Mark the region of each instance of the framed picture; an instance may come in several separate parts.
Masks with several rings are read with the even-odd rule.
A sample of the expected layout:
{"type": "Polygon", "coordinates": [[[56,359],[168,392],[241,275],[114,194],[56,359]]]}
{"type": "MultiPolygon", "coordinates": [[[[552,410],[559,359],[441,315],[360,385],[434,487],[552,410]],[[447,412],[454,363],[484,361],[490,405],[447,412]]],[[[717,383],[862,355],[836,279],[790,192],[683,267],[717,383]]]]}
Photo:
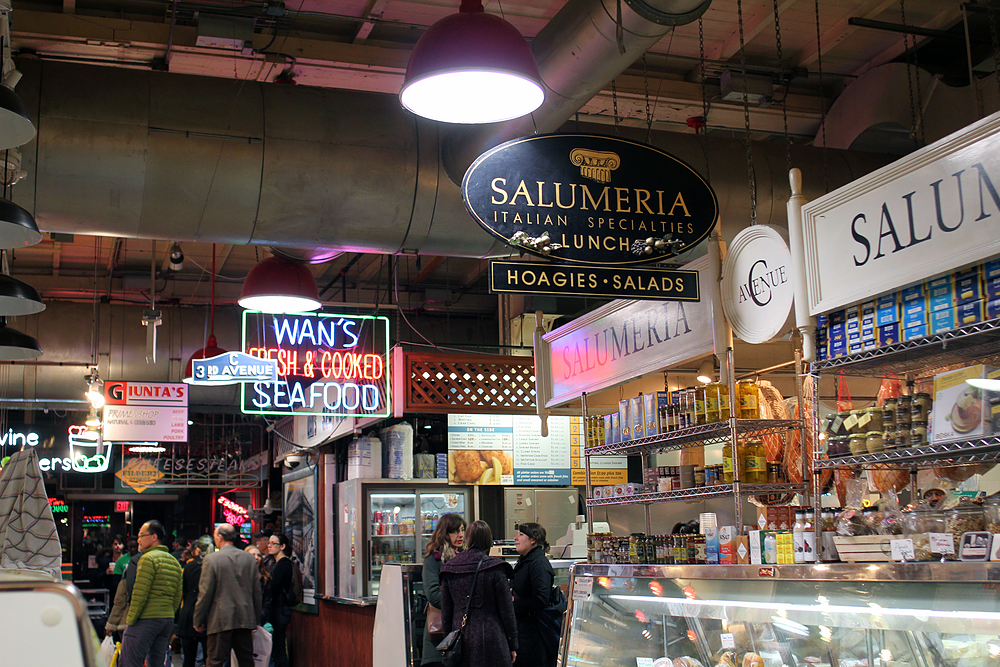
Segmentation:
{"type": "Polygon", "coordinates": [[[282,475],[284,532],[291,540],[293,564],[298,566],[302,574],[303,590],[303,602],[294,608],[300,611],[318,613],[318,605],[316,600],[318,559],[317,540],[317,520],[318,476],[316,466],[303,463],[300,468],[282,475]]]}

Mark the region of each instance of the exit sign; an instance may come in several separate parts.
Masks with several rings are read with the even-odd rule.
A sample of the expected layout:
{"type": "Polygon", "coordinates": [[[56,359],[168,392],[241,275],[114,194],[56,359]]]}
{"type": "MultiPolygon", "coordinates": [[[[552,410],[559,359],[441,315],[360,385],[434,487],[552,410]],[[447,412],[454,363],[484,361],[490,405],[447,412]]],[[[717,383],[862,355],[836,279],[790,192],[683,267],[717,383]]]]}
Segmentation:
{"type": "Polygon", "coordinates": [[[129,512],[130,508],[131,501],[125,500],[117,500],[116,503],[116,507],[115,512],[129,512]]]}

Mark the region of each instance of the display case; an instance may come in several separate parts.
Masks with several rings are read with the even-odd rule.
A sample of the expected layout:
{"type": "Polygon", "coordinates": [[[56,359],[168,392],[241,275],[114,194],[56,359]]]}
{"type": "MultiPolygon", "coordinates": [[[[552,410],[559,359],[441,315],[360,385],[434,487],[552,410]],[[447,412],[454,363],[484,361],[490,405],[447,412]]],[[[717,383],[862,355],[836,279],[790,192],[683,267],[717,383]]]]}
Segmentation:
{"type": "Polygon", "coordinates": [[[1000,664],[1000,563],[927,563],[923,564],[735,566],[580,565],[573,569],[567,611],[560,648],[559,666],[682,667],[982,667],[1000,664]]]}
{"type": "Polygon", "coordinates": [[[440,480],[383,480],[357,479],[336,484],[336,506],[340,508],[339,521],[335,521],[333,530],[338,556],[337,596],[346,599],[362,599],[377,596],[382,567],[387,564],[418,564],[422,562],[424,548],[442,514],[454,512],[463,515],[467,521],[472,521],[472,487],[450,486],[440,480]]]}

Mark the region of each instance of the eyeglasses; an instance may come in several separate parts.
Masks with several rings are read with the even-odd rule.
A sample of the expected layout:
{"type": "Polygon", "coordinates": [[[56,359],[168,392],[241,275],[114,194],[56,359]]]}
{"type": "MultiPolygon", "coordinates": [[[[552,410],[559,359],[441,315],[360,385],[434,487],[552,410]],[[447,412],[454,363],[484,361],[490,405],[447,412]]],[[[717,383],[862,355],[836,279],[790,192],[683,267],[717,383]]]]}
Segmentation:
{"type": "Polygon", "coordinates": [[[138,539],[152,536],[152,534],[139,534],[135,537],[138,539]]]}

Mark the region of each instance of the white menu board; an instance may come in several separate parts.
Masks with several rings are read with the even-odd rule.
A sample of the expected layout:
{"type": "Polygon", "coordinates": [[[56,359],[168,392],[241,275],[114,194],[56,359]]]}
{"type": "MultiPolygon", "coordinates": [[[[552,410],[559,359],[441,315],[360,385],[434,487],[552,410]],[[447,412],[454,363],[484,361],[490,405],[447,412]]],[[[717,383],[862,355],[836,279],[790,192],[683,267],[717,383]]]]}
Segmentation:
{"type": "MultiPolygon", "coordinates": [[[[540,419],[534,415],[461,415],[449,414],[448,419],[449,482],[459,484],[544,485],[584,484],[582,453],[583,430],[581,417],[548,417],[549,437],[540,436],[540,419]]],[[[594,457],[591,462],[592,468],[602,470],[601,479],[619,483],[627,481],[627,456],[594,457]]]]}

